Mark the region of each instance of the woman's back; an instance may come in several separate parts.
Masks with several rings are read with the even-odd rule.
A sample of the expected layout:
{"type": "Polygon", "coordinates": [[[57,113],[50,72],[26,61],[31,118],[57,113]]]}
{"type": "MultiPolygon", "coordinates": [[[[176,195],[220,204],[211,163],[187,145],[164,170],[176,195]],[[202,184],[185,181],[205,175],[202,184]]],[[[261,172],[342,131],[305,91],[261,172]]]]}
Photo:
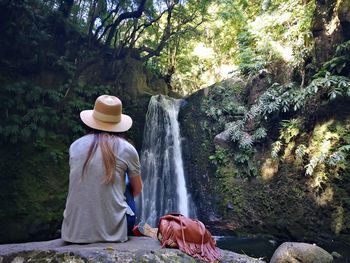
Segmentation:
{"type": "Polygon", "coordinates": [[[70,175],[69,192],[64,213],[64,218],[62,226],[62,239],[74,243],[89,243],[102,241],[123,242],[127,240],[127,227],[126,214],[135,215],[125,201],[125,173],[132,177],[140,175],[139,158],[137,152],[133,146],[125,140],[119,137],[101,133],[87,135],[75,141],[70,148],[70,175]],[[87,163],[83,174],[83,168],[88,156],[90,147],[96,139],[102,139],[107,140],[113,151],[116,157],[116,167],[114,179],[112,183],[104,183],[105,175],[105,169],[100,145],[93,151],[90,159],[87,163]]]}

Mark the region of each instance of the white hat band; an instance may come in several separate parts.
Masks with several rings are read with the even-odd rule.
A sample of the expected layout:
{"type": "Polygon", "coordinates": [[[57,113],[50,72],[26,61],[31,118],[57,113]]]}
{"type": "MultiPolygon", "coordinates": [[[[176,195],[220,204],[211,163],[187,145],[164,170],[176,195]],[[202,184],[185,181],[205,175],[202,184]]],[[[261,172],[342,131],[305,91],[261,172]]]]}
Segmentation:
{"type": "Polygon", "coordinates": [[[98,120],[105,122],[118,123],[121,121],[121,115],[109,115],[101,113],[95,110],[93,112],[93,117],[98,120]]]}

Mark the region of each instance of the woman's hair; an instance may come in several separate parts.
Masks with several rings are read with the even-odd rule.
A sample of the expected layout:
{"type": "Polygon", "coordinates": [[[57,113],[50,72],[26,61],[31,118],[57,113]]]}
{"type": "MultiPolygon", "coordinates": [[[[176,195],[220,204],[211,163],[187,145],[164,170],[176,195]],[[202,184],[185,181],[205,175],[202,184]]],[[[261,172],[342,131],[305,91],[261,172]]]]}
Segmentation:
{"type": "Polygon", "coordinates": [[[114,176],[116,168],[116,157],[114,153],[112,145],[110,143],[111,137],[118,136],[118,134],[112,134],[107,132],[103,132],[94,130],[93,133],[93,140],[89,148],[88,152],[87,157],[83,166],[82,173],[83,178],[88,164],[91,159],[95,153],[98,147],[100,147],[103,162],[105,170],[105,176],[103,180],[103,184],[112,184],[114,181],[114,176]]]}

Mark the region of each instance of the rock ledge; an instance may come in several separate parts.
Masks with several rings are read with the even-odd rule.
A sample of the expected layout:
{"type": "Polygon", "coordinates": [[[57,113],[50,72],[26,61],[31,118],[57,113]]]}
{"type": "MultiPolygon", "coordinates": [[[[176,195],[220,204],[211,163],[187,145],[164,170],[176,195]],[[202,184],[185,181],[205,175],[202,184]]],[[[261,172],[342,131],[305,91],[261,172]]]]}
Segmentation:
{"type": "MultiPolygon", "coordinates": [[[[13,263],[36,262],[68,262],[72,263],[95,262],[104,262],[102,263],[116,262],[202,262],[191,257],[177,249],[162,249],[158,241],[147,237],[130,237],[130,241],[123,243],[101,243],[85,244],[81,245],[65,243],[63,240],[59,239],[48,241],[0,245],[0,263],[13,263]]],[[[221,262],[259,263],[263,263],[264,261],[221,249],[223,256],[221,262]]]]}

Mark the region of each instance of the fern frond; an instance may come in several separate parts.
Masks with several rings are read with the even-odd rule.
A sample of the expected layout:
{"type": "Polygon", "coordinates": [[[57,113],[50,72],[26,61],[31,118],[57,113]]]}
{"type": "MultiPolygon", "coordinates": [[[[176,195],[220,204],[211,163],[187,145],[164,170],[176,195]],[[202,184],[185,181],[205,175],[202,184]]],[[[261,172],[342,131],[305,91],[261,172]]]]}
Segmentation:
{"type": "Polygon", "coordinates": [[[241,139],[239,143],[239,147],[249,149],[251,149],[253,145],[253,139],[251,135],[245,132],[243,132],[242,135],[241,139]]]}
{"type": "Polygon", "coordinates": [[[258,128],[254,133],[253,136],[252,136],[254,140],[258,140],[266,137],[267,135],[266,129],[262,127],[258,128]]]}
{"type": "Polygon", "coordinates": [[[273,143],[272,146],[271,157],[275,159],[277,159],[282,146],[282,145],[281,141],[277,141],[273,143]]]}
{"type": "Polygon", "coordinates": [[[300,159],[302,159],[306,153],[307,147],[303,144],[299,144],[301,145],[298,145],[295,151],[296,157],[300,159]]]}

